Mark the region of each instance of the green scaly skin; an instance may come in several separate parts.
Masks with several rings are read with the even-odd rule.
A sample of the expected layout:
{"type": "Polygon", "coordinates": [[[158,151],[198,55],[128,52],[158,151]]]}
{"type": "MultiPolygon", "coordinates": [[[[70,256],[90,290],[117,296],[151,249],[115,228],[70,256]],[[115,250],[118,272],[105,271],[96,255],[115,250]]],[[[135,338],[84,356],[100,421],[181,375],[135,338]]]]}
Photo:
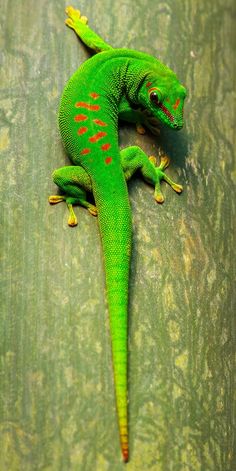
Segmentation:
{"type": "Polygon", "coordinates": [[[74,30],[83,42],[97,53],[80,67],[70,79],[65,88],[61,100],[59,114],[59,126],[62,138],[73,165],[56,170],[53,174],[53,180],[60,188],[64,194],[50,197],[49,202],[53,204],[66,200],[70,213],[68,224],[72,227],[78,223],[73,210],[73,204],[79,204],[85,207],[98,218],[104,257],[107,297],[109,312],[116,401],[121,448],[124,462],[128,462],[127,375],[127,315],[129,272],[131,248],[131,214],[126,181],[139,169],[146,181],[155,187],[154,197],[159,204],[164,201],[160,188],[161,179],[167,181],[176,192],[180,193],[183,188],[170,180],[164,172],[169,162],[167,157],[162,158],[160,166],[156,167],[155,157],[149,157],[136,145],[119,151],[118,142],[118,117],[138,124],[139,132],[144,132],[143,124],[154,132],[158,132],[158,122],[163,123],[174,129],[180,129],[183,125],[183,107],[186,91],[173,72],[159,61],[147,54],[125,49],[114,49],[104,41],[87,26],[87,18],[81,16],[79,11],[68,6],[66,24],[74,30]],[[86,196],[87,192],[93,192],[96,207],[88,202],[86,196]]]}

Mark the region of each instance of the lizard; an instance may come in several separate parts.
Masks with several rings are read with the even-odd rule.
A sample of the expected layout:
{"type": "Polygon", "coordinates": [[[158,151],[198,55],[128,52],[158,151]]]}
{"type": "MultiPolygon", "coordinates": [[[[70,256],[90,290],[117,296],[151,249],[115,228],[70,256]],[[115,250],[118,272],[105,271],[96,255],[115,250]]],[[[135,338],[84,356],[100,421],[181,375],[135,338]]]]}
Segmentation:
{"type": "Polygon", "coordinates": [[[139,146],[131,146],[120,150],[118,139],[118,118],[138,124],[139,131],[143,132],[143,124],[153,132],[158,132],[158,123],[162,123],[172,129],[178,130],[183,127],[183,107],[186,94],[186,89],[180,82],[174,72],[159,60],[146,53],[124,48],[114,49],[89,27],[87,17],[81,15],[79,10],[70,6],[65,9],[67,16],[65,22],[94,54],[80,66],[68,81],[63,91],[60,103],[58,117],[59,128],[64,146],[72,164],[55,170],[52,175],[53,181],[58,185],[61,194],[49,196],[49,203],[54,204],[65,201],[69,210],[68,224],[72,227],[78,225],[73,206],[80,205],[86,208],[92,215],[97,216],[101,238],[105,273],[106,294],[108,305],[115,397],[121,451],[124,463],[129,460],[128,423],[128,380],[127,376],[128,356],[128,299],[130,262],[132,243],[131,211],[127,187],[127,182],[136,171],[140,171],[145,181],[154,186],[154,197],[157,203],[163,203],[164,199],[160,186],[162,180],[166,181],[178,194],[182,192],[182,186],[173,182],[164,172],[169,163],[169,158],[163,155],[159,167],[154,156],[149,157],[139,146]],[[93,195],[95,205],[88,199],[89,193],[93,195]]]}

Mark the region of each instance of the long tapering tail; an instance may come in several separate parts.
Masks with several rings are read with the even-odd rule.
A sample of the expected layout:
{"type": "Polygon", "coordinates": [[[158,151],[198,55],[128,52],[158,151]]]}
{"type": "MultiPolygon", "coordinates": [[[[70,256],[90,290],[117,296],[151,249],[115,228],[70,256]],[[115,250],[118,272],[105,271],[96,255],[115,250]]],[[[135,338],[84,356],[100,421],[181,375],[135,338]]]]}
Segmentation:
{"type": "Polygon", "coordinates": [[[109,193],[100,186],[94,185],[93,189],[98,212],[98,216],[101,235],[104,258],[107,297],[109,312],[114,378],[116,402],[121,448],[124,462],[127,462],[129,454],[128,445],[128,417],[127,394],[127,355],[128,317],[127,313],[128,305],[128,290],[132,232],[131,225],[131,212],[126,184],[122,173],[116,180],[117,184],[113,182],[109,188],[109,193]]]}
{"type": "Polygon", "coordinates": [[[73,29],[85,45],[92,49],[96,52],[100,52],[113,49],[109,44],[108,44],[97,34],[87,25],[88,20],[86,16],[81,16],[80,10],[74,9],[71,5],[65,9],[68,16],[65,22],[67,26],[73,29]]]}

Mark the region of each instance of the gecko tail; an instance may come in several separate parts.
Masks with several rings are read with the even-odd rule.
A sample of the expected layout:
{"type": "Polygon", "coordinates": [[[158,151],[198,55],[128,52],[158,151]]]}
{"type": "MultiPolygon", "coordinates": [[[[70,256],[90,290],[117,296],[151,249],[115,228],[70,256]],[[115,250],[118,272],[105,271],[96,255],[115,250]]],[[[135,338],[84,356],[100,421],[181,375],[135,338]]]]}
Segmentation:
{"type": "Polygon", "coordinates": [[[67,26],[74,30],[83,43],[88,47],[93,50],[97,53],[113,49],[113,47],[108,44],[97,34],[87,25],[88,21],[87,17],[81,15],[79,10],[75,9],[71,6],[68,6],[65,11],[68,16],[65,22],[67,26]]]}
{"type": "Polygon", "coordinates": [[[129,456],[128,441],[126,446],[126,444],[123,444],[121,447],[124,464],[125,462],[126,464],[129,460],[129,456]]]}
{"type": "Polygon", "coordinates": [[[128,323],[128,291],[131,247],[132,229],[131,211],[128,196],[128,192],[123,172],[120,166],[113,161],[113,167],[107,167],[112,169],[111,176],[107,171],[105,185],[98,185],[97,179],[93,179],[93,188],[98,215],[104,259],[104,263],[106,283],[106,296],[108,305],[112,355],[113,373],[117,416],[120,441],[120,446],[124,462],[128,461],[129,457],[128,434],[128,323]],[[115,173],[116,179],[112,178],[115,173]],[[114,169],[116,165],[116,172],[114,169]]]}
{"type": "Polygon", "coordinates": [[[129,461],[129,448],[128,427],[128,417],[127,411],[128,413],[127,400],[127,391],[122,395],[125,399],[126,405],[122,407],[119,407],[119,398],[115,398],[117,399],[118,419],[118,423],[120,439],[120,444],[122,456],[125,463],[129,461]],[[122,417],[121,415],[122,412],[122,417]]]}
{"type": "Polygon", "coordinates": [[[127,368],[128,364],[127,337],[127,315],[126,308],[117,310],[118,301],[118,297],[112,295],[112,293],[108,291],[108,298],[110,302],[110,320],[111,340],[113,363],[114,383],[115,389],[116,407],[121,451],[124,463],[128,462],[129,458],[128,420],[128,393],[127,368]]]}

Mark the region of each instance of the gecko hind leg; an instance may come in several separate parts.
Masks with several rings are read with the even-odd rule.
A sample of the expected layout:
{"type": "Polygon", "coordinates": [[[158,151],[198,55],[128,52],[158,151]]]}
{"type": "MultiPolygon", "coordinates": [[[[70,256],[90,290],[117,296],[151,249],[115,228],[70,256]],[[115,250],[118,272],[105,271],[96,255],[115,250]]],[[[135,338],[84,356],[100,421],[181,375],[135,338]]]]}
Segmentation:
{"type": "Polygon", "coordinates": [[[147,156],[144,151],[137,146],[133,146],[126,148],[121,151],[121,160],[124,173],[126,180],[129,180],[136,171],[140,170],[143,176],[144,180],[148,183],[152,184],[155,188],[154,195],[155,200],[159,203],[164,203],[164,198],[160,188],[161,181],[163,180],[167,182],[172,188],[175,192],[180,193],[182,192],[183,188],[182,186],[174,182],[168,177],[164,171],[170,163],[170,159],[166,155],[161,158],[160,166],[156,166],[156,158],[152,156],[150,157],[147,156]]]}
{"type": "Polygon", "coordinates": [[[53,180],[58,186],[61,190],[63,194],[61,195],[53,195],[49,197],[49,204],[56,204],[65,201],[69,210],[68,225],[73,227],[78,224],[77,218],[74,212],[73,205],[80,205],[86,208],[92,215],[97,216],[97,210],[94,205],[87,201],[87,193],[92,191],[92,187],[90,178],[86,172],[82,167],[76,166],[66,166],[61,168],[54,171],[52,175],[53,180]]]}

